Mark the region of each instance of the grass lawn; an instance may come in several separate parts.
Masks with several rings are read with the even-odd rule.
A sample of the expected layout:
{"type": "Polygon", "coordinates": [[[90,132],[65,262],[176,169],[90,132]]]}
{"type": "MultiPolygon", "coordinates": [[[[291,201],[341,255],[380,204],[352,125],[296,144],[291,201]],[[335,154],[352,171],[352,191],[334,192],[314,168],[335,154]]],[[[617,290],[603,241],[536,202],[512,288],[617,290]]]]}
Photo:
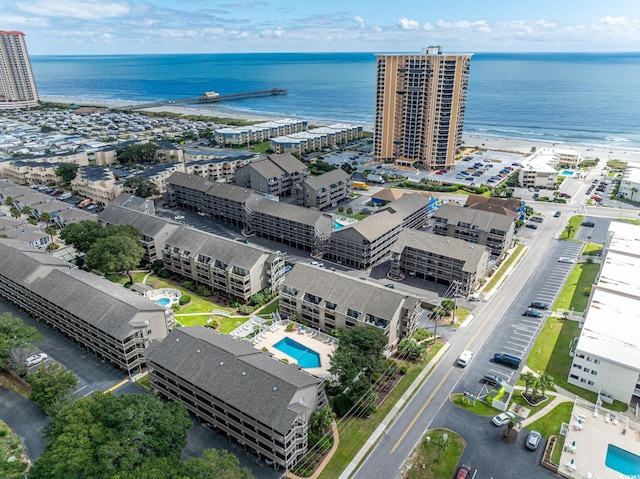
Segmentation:
{"type": "Polygon", "coordinates": [[[228,317],[215,316],[214,319],[218,321],[219,325],[218,331],[224,334],[228,334],[238,327],[246,322],[250,317],[228,317]]]}
{"type": "Polygon", "coordinates": [[[270,315],[270,314],[279,310],[279,298],[276,298],[271,302],[258,311],[254,312],[254,314],[261,315],[270,315]]]}
{"type": "Polygon", "coordinates": [[[497,272],[495,272],[491,279],[487,284],[484,289],[484,291],[488,292],[492,290],[498,283],[507,270],[514,262],[516,258],[520,255],[522,251],[525,247],[523,244],[518,244],[513,252],[510,254],[508,259],[504,262],[502,264],[497,272]]]}
{"type": "Polygon", "coordinates": [[[2,421],[0,421],[0,476],[4,479],[22,479],[25,475],[27,468],[27,463],[23,462],[23,458],[26,453],[22,444],[21,438],[16,436],[8,426],[2,421]],[[12,462],[6,462],[12,456],[17,459],[12,462]]]}
{"type": "Polygon", "coordinates": [[[573,402],[565,402],[558,405],[547,414],[527,426],[527,430],[535,430],[541,433],[543,437],[548,438],[553,435],[559,433],[562,422],[569,423],[571,418],[571,413],[573,406],[573,402]]]}
{"type": "Polygon", "coordinates": [[[411,459],[412,466],[403,477],[409,479],[435,479],[451,477],[459,461],[466,444],[463,438],[453,431],[445,429],[433,429],[427,431],[416,448],[411,459]],[[436,439],[441,437],[445,432],[448,437],[448,445],[441,453],[440,461],[437,463],[438,455],[438,447],[436,444],[436,439]],[[426,437],[431,439],[427,442],[426,437]]]}
{"type": "Polygon", "coordinates": [[[558,434],[556,440],[553,451],[551,459],[552,463],[556,465],[559,465],[566,437],[566,436],[558,434]]]}
{"type": "Polygon", "coordinates": [[[411,384],[428,363],[442,347],[442,343],[436,343],[429,351],[426,359],[419,363],[405,363],[407,367],[407,372],[398,384],[375,413],[369,418],[351,418],[347,424],[343,423],[338,425],[340,437],[339,445],[334,455],[320,475],[318,479],[334,479],[339,476],[348,463],[352,460],[361,448],[411,384]]]}
{"type": "Polygon", "coordinates": [[[463,394],[452,394],[450,400],[456,405],[477,415],[484,416],[494,416],[500,413],[501,411],[493,407],[482,401],[478,400],[474,402],[464,398],[463,394]]]}
{"type": "Polygon", "coordinates": [[[564,231],[560,234],[560,239],[569,240],[575,240],[575,235],[580,227],[584,217],[583,215],[577,215],[571,217],[568,222],[567,226],[566,226],[564,231]]]}
{"type": "Polygon", "coordinates": [[[551,402],[555,396],[548,393],[547,394],[548,399],[536,406],[531,406],[522,396],[523,391],[516,390],[512,397],[512,403],[520,405],[529,409],[530,411],[529,416],[532,416],[539,411],[549,404],[550,400],[551,402]]]}
{"type": "Polygon", "coordinates": [[[627,162],[626,161],[618,160],[608,160],[606,164],[609,168],[614,169],[623,169],[627,166],[627,162]]]}
{"type": "Polygon", "coordinates": [[[583,250],[583,255],[592,256],[597,256],[603,249],[603,245],[601,244],[596,243],[592,243],[588,242],[585,246],[583,250]]]}
{"type": "Polygon", "coordinates": [[[586,309],[589,297],[589,293],[584,292],[593,285],[601,266],[597,263],[577,263],[569,275],[560,294],[559,294],[553,307],[554,310],[561,309],[568,309],[581,312],[586,309]]]}

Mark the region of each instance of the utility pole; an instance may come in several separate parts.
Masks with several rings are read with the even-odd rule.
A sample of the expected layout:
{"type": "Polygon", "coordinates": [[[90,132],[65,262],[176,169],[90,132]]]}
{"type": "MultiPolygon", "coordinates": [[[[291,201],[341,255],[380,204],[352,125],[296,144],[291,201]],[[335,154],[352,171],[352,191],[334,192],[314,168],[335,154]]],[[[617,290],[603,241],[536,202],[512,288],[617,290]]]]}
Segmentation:
{"type": "Polygon", "coordinates": [[[453,297],[454,305],[452,313],[452,320],[451,325],[455,324],[455,315],[457,307],[457,299],[459,292],[459,288],[461,284],[459,281],[455,280],[451,282],[454,287],[453,297]]]}

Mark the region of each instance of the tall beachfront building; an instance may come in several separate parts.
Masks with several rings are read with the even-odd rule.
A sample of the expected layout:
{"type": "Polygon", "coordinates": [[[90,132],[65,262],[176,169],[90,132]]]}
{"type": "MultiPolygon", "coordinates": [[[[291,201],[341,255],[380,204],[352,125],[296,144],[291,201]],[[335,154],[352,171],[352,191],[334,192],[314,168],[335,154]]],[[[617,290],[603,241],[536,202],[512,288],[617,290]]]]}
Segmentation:
{"type": "Polygon", "coordinates": [[[30,107],[36,106],[39,100],[35,81],[33,74],[23,33],[18,31],[0,31],[0,109],[8,109],[30,107]]]}
{"type": "Polygon", "coordinates": [[[444,169],[454,164],[456,150],[461,144],[471,54],[442,54],[440,46],[431,46],[416,54],[377,54],[377,73],[373,156],[377,161],[394,162],[401,165],[418,166],[434,169],[444,169]]]}

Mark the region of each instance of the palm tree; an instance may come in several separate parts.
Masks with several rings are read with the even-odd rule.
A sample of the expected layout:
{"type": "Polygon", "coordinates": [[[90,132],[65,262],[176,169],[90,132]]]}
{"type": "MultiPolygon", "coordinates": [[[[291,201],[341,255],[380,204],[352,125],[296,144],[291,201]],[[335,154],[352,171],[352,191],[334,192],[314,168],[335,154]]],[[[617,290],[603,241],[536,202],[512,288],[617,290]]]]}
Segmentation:
{"type": "Polygon", "coordinates": [[[17,219],[20,218],[21,214],[20,210],[14,206],[12,206],[10,210],[10,212],[11,216],[17,219]]]}
{"type": "Polygon", "coordinates": [[[334,414],[330,407],[325,406],[315,412],[312,417],[312,428],[317,431],[323,433],[330,427],[333,422],[334,418],[334,414]]]}
{"type": "Polygon", "coordinates": [[[30,214],[32,209],[31,206],[27,205],[24,205],[21,210],[21,214],[29,215],[30,214]]]}
{"type": "Polygon", "coordinates": [[[554,382],[554,378],[550,375],[545,373],[538,379],[537,390],[538,391],[534,391],[534,401],[540,396],[544,396],[545,392],[553,386],[554,382]]]}
{"type": "Polygon", "coordinates": [[[40,215],[40,220],[46,223],[47,223],[51,220],[51,216],[49,213],[45,212],[40,215]]]}
{"type": "Polygon", "coordinates": [[[568,224],[565,231],[567,232],[566,237],[569,238],[570,238],[571,234],[574,232],[575,228],[570,224],[568,224]]]}
{"type": "Polygon", "coordinates": [[[51,243],[54,243],[54,236],[57,231],[57,228],[54,226],[49,226],[45,228],[45,232],[50,235],[51,239],[51,243]]]}
{"type": "Polygon", "coordinates": [[[525,396],[527,396],[529,390],[533,385],[536,379],[536,377],[533,373],[529,372],[524,372],[520,377],[521,380],[525,382],[525,396]]]}
{"type": "MultiPolygon", "coordinates": [[[[517,429],[523,419],[519,416],[515,415],[510,418],[508,424],[507,422],[507,427],[503,429],[502,437],[507,438],[511,438],[514,430],[516,438],[518,434],[518,429],[517,429]]],[[[515,443],[515,438],[514,441],[515,443]]]]}
{"type": "Polygon", "coordinates": [[[450,442],[448,438],[448,434],[445,432],[440,436],[433,441],[434,443],[438,448],[438,456],[436,462],[440,462],[441,455],[444,450],[449,446],[450,442]]]}

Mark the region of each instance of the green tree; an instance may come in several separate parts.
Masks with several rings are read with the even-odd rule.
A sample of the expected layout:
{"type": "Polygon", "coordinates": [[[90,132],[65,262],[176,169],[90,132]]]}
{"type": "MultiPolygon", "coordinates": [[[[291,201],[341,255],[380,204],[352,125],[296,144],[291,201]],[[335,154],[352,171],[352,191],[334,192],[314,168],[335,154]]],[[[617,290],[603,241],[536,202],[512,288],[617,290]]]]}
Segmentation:
{"type": "Polygon", "coordinates": [[[411,360],[415,360],[423,357],[426,353],[426,345],[422,343],[418,343],[415,339],[411,338],[403,338],[398,344],[397,351],[397,355],[404,359],[411,360]]]}
{"type": "Polygon", "coordinates": [[[566,233],[566,238],[569,239],[574,231],[575,231],[575,228],[570,224],[568,224],[565,229],[566,233]]]}
{"type": "Polygon", "coordinates": [[[80,399],[62,408],[44,432],[48,441],[45,451],[35,463],[29,473],[29,479],[90,478],[98,479],[133,478],[145,477],[135,471],[146,471],[145,476],[152,477],[149,472],[156,465],[162,464],[174,474],[159,476],[181,478],[179,460],[181,452],[186,444],[186,434],[192,423],[184,406],[177,402],[165,403],[153,396],[145,394],[128,394],[116,396],[110,393],[97,393],[91,396],[80,399]]]}
{"type": "Polygon", "coordinates": [[[5,204],[9,206],[11,206],[13,205],[15,201],[13,197],[12,196],[8,196],[5,200],[5,204]]]}
{"type": "Polygon", "coordinates": [[[334,412],[328,407],[326,406],[316,410],[313,414],[311,420],[311,429],[319,433],[323,433],[330,427],[333,422],[334,418],[334,412]]]}
{"type": "Polygon", "coordinates": [[[10,209],[10,215],[15,218],[18,219],[21,217],[21,211],[17,208],[14,206],[13,205],[10,209]]]}
{"type": "Polygon", "coordinates": [[[50,235],[51,241],[53,244],[54,240],[54,235],[56,234],[57,230],[58,229],[54,226],[49,226],[45,228],[45,232],[50,235]]]}
{"type": "Polygon", "coordinates": [[[145,178],[139,177],[133,177],[127,179],[124,183],[124,187],[133,189],[135,195],[140,197],[145,198],[152,196],[158,195],[158,190],[155,184],[151,181],[145,178]]]}
{"type": "Polygon", "coordinates": [[[40,216],[40,221],[47,223],[51,220],[51,216],[49,213],[45,212],[43,212],[40,216]]]}
{"type": "Polygon", "coordinates": [[[441,456],[444,451],[450,444],[450,442],[448,438],[448,434],[445,432],[438,437],[434,439],[434,443],[438,449],[438,455],[436,461],[436,462],[440,463],[441,456]]]}
{"type": "Polygon", "coordinates": [[[130,271],[139,265],[145,252],[144,248],[139,240],[128,235],[123,234],[104,237],[97,240],[91,247],[85,256],[86,263],[89,268],[98,270],[107,273],[107,272],[126,271],[133,285],[133,277],[130,271]]]}
{"type": "Polygon", "coordinates": [[[544,396],[546,391],[552,387],[554,383],[554,379],[550,374],[544,373],[546,374],[541,375],[537,383],[537,389],[533,391],[534,397],[534,403],[538,399],[544,396]]]}
{"type": "Polygon", "coordinates": [[[159,146],[153,143],[137,144],[129,145],[116,150],[117,161],[122,164],[133,163],[142,163],[154,161],[158,150],[159,146]]]}
{"type": "Polygon", "coordinates": [[[28,215],[30,214],[32,210],[31,206],[27,205],[23,206],[21,210],[20,209],[21,214],[28,215]]]}
{"type": "Polygon", "coordinates": [[[72,372],[67,370],[62,366],[56,363],[52,363],[40,367],[37,372],[26,377],[31,387],[30,399],[44,411],[48,416],[55,416],[61,407],[70,403],[72,399],[71,390],[77,386],[78,380],[72,372]]]}
{"type": "Polygon", "coordinates": [[[55,174],[61,178],[65,184],[69,184],[72,180],[76,178],[77,172],[79,165],[71,163],[61,163],[55,171],[55,174]]]}
{"type": "Polygon", "coordinates": [[[106,230],[98,221],[84,220],[77,223],[72,223],[65,226],[60,232],[59,236],[66,244],[71,245],[79,252],[86,253],[97,240],[106,236],[107,235],[106,230]]]}
{"type": "Polygon", "coordinates": [[[387,339],[383,331],[379,328],[371,326],[357,326],[343,330],[340,335],[340,340],[334,353],[330,358],[330,371],[339,377],[339,381],[342,387],[351,386],[357,375],[363,374],[370,380],[375,373],[381,370],[384,364],[382,354],[387,344],[387,339]]]}
{"type": "Polygon", "coordinates": [[[525,396],[529,395],[528,394],[528,390],[532,388],[536,380],[536,376],[533,373],[529,372],[524,372],[520,377],[521,380],[524,381],[525,385],[525,396]]]}
{"type": "Polygon", "coordinates": [[[42,339],[42,337],[34,327],[25,325],[22,319],[14,316],[7,312],[0,314],[0,369],[5,367],[8,358],[11,350],[20,347],[31,346],[31,344],[42,339]]]}
{"type": "Polygon", "coordinates": [[[521,424],[522,418],[519,416],[515,415],[509,418],[506,429],[504,428],[502,433],[502,437],[509,438],[515,442],[518,434],[518,430],[517,427],[521,424]]]}
{"type": "Polygon", "coordinates": [[[182,477],[186,478],[201,479],[217,479],[221,478],[228,479],[251,479],[254,477],[248,468],[240,468],[238,457],[231,453],[224,450],[209,449],[203,451],[202,458],[190,458],[182,464],[181,471],[182,477]]]}
{"type": "Polygon", "coordinates": [[[451,313],[454,309],[456,306],[455,301],[450,299],[443,299],[441,303],[441,307],[447,315],[451,313]]]}

